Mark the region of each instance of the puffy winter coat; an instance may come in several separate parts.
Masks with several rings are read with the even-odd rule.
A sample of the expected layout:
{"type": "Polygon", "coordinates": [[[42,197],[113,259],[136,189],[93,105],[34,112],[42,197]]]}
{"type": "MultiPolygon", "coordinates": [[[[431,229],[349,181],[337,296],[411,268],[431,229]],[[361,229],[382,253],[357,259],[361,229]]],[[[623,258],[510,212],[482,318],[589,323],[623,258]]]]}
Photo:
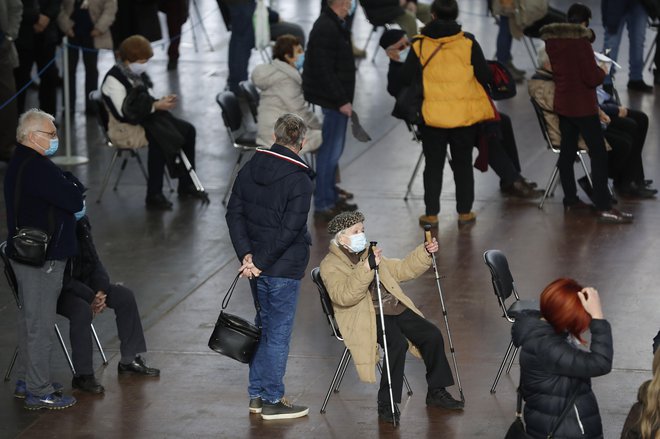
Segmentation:
{"type": "Polygon", "coordinates": [[[310,33],[305,58],[303,73],[303,87],[305,99],[311,103],[326,108],[336,110],[345,104],[353,102],[355,86],[355,74],[356,70],[352,47],[350,30],[342,20],[329,8],[325,8],[315,23],[310,33]]]}
{"type": "Polygon", "coordinates": [[[525,403],[524,410],[524,419],[528,434],[535,438],[546,438],[556,420],[565,408],[574,392],[578,392],[574,405],[555,433],[555,439],[602,438],[602,425],[596,398],[591,388],[591,378],[609,373],[611,369],[613,353],[610,323],[602,319],[593,319],[590,324],[591,338],[590,350],[586,351],[578,348],[569,342],[566,334],[558,334],[548,322],[541,319],[539,312],[528,312],[517,318],[512,328],[512,338],[515,346],[520,347],[520,363],[521,371],[520,386],[525,403]]]}
{"type": "Polygon", "coordinates": [[[240,261],[248,253],[253,255],[253,263],[264,275],[294,279],[302,279],[308,263],[311,238],[306,225],[313,190],[312,179],[314,174],[304,162],[290,149],[275,143],[270,150],[259,149],[240,171],[234,184],[227,208],[226,218],[232,243],[240,261]]]}
{"type": "Polygon", "coordinates": [[[555,85],[554,109],[556,113],[569,117],[584,117],[598,114],[598,106],[596,88],[604,81],[605,73],[596,63],[590,40],[594,32],[579,24],[565,23],[555,23],[541,27],[541,37],[546,43],[546,49],[552,67],[555,85]]]}
{"type": "Polygon", "coordinates": [[[293,113],[302,117],[308,127],[305,146],[302,152],[314,151],[319,148],[322,140],[321,131],[322,125],[314,113],[307,104],[304,98],[302,87],[302,78],[300,74],[294,67],[283,61],[276,59],[270,64],[258,65],[251,74],[252,81],[261,91],[258,112],[258,126],[257,143],[261,145],[271,145],[275,121],[284,113],[293,113]]]}
{"type": "MultiPolygon", "coordinates": [[[[91,20],[94,24],[94,28],[100,32],[100,35],[94,37],[94,47],[97,49],[113,49],[112,38],[110,32],[110,27],[114,21],[117,11],[117,0],[88,0],[89,9],[88,9],[91,20]]],[[[65,34],[74,28],[74,22],[70,17],[74,10],[75,0],[62,0],[62,6],[57,19],[58,26],[65,34]]]]}
{"type": "MultiPolygon", "coordinates": [[[[320,263],[320,273],[332,301],[336,319],[346,346],[350,351],[360,379],[372,383],[376,382],[375,366],[379,359],[377,348],[376,317],[371,294],[368,288],[374,278],[374,271],[363,267],[368,252],[363,252],[358,263],[354,265],[343,251],[331,243],[328,254],[320,263]]],[[[421,244],[404,259],[396,259],[382,258],[379,266],[380,280],[390,293],[409,309],[419,315],[423,316],[411,300],[402,290],[398,283],[417,278],[431,266],[431,258],[421,244]]],[[[411,353],[419,357],[419,351],[411,345],[411,353]]]]}

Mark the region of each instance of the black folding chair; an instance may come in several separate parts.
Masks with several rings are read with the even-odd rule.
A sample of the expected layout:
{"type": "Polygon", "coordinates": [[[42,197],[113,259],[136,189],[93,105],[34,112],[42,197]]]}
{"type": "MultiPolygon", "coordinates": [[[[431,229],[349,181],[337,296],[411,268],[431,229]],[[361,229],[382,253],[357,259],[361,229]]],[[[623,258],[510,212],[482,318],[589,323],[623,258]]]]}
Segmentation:
{"type": "Polygon", "coordinates": [[[258,112],[258,108],[260,97],[259,92],[255,86],[250,80],[249,80],[239,82],[239,87],[243,95],[246,99],[248,103],[248,106],[253,117],[255,123],[257,122],[258,112]]]}
{"type": "MultiPolygon", "coordinates": [[[[504,317],[509,323],[514,323],[517,316],[524,310],[539,310],[539,304],[538,300],[521,300],[516,289],[509,267],[508,262],[504,254],[498,250],[487,250],[483,256],[485,264],[489,267],[491,274],[493,288],[504,317]],[[515,297],[513,301],[508,307],[506,302],[512,295],[515,297]]],[[[509,373],[519,348],[514,346],[512,339],[509,344],[490,391],[491,395],[496,392],[496,388],[506,363],[509,362],[505,373],[509,373]]]]}
{"type": "MultiPolygon", "coordinates": [[[[319,267],[315,267],[311,272],[312,280],[316,285],[320,296],[321,306],[332,331],[331,335],[339,341],[343,343],[343,339],[340,332],[338,325],[335,318],[334,311],[331,299],[321,279],[319,267]]],[[[339,388],[343,379],[351,359],[351,354],[348,348],[345,346],[340,361],[336,369],[329,387],[324,399],[320,412],[322,414],[326,413],[326,408],[332,392],[339,393],[339,388]]],[[[407,394],[412,396],[413,392],[405,375],[403,376],[404,382],[407,389],[407,394]]],[[[377,363],[378,370],[382,375],[382,367],[380,363],[377,363]]]]}

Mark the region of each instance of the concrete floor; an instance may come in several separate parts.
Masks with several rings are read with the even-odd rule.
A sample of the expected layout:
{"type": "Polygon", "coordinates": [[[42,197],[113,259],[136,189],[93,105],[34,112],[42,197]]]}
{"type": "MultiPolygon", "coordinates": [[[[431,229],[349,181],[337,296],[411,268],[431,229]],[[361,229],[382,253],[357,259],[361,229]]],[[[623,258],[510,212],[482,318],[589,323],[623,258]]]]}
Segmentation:
{"type": "MultiPolygon", "coordinates": [[[[60,413],[30,413],[12,397],[13,381],[4,383],[0,395],[0,437],[45,438],[235,438],[260,437],[319,438],[388,437],[501,438],[513,417],[518,367],[501,379],[496,396],[488,392],[509,339],[510,325],[501,317],[481,253],[494,247],[506,252],[521,296],[534,297],[551,279],[567,275],[600,290],[607,318],[613,325],[615,355],[613,372],[592,382],[600,405],[606,438],[617,438],[640,383],[650,376],[651,340],[660,325],[657,262],[660,258],[657,236],[660,208],[657,201],[622,201],[620,207],[637,215],[633,226],[599,226],[591,217],[565,216],[561,204],[561,190],[539,211],[535,203],[502,197],[495,174],[475,172],[477,224],[457,229],[452,175],[446,171],[438,236],[440,247],[438,261],[461,377],[467,402],[464,413],[451,413],[425,407],[424,365],[410,356],[406,372],[415,393],[403,403],[400,429],[378,422],[375,408],[377,386],[360,383],[351,365],[339,394],[332,395],[326,415],[318,412],[343,347],[331,337],[309,276],[303,282],[286,377],[287,393],[294,401],[310,406],[310,416],[299,420],[266,423],[247,413],[247,367],[210,351],[206,345],[224,294],[238,265],[228,237],[221,200],[237,153],[230,148],[214,96],[224,88],[227,72],[226,55],[228,36],[213,0],[199,0],[201,14],[215,51],[210,51],[197,29],[199,52],[194,50],[191,32],[184,33],[178,72],[166,72],[167,54],[157,46],[150,71],[158,93],[177,92],[181,105],[175,112],[194,123],[197,129],[198,173],[213,200],[209,206],[176,200],[173,212],[148,212],[144,208],[145,183],[133,162],[116,192],[107,191],[101,204],[89,203],[88,212],[95,227],[97,245],[114,281],[124,283],[136,292],[149,345],[148,363],[163,369],[159,380],[117,377],[118,343],[111,310],[96,318],[95,324],[111,362],[104,368],[96,355],[97,376],[107,389],[103,397],[75,393],[80,403],[60,413]]],[[[368,238],[380,241],[386,255],[403,256],[423,239],[416,219],[423,211],[421,174],[415,182],[411,199],[404,203],[405,188],[420,151],[402,124],[389,116],[393,101],[385,91],[386,56],[381,51],[374,62],[364,61],[360,64],[355,108],[374,141],[364,145],[349,137],[341,164],[342,186],[356,193],[356,201],[365,214],[368,238]]],[[[499,106],[513,118],[524,175],[544,186],[557,158],[546,150],[523,86],[517,97],[499,106]]],[[[95,200],[112,151],[103,145],[95,120],[86,118],[80,106],[75,116],[74,152],[90,157],[88,164],[71,168],[90,189],[88,199],[95,200]]],[[[616,79],[624,102],[651,115],[651,124],[644,154],[647,177],[660,183],[656,95],[629,95],[625,89],[627,78],[624,72],[616,79]]],[[[480,0],[460,0],[463,28],[476,34],[488,58],[494,54],[497,29],[480,0]]],[[[15,343],[16,308],[4,282],[0,282],[0,366],[9,362],[15,343]]],[[[403,287],[429,319],[444,328],[432,273],[428,273],[403,287]]],[[[283,18],[296,21],[309,30],[318,13],[318,0],[280,0],[278,6],[283,18]]],[[[328,238],[324,225],[309,219],[314,241],[309,270],[318,264],[327,251],[328,238]]],[[[247,317],[253,313],[247,282],[242,281],[230,306],[231,312],[247,317]]],[[[53,350],[53,379],[62,382],[69,392],[70,373],[57,345],[53,350]]],[[[532,74],[532,64],[519,41],[513,47],[515,63],[532,74]]],[[[363,45],[371,29],[360,13],[354,28],[356,44],[363,45]]],[[[587,0],[595,15],[593,24],[601,42],[599,1],[587,0]]],[[[101,73],[112,65],[112,55],[104,53],[99,62],[101,73]]],[[[627,65],[627,40],[624,36],[619,63],[627,65]]],[[[255,51],[251,65],[262,62],[255,51]]],[[[368,49],[371,55],[376,47],[373,38],[368,49]]],[[[565,7],[570,3],[563,0],[555,5],[565,7]]]]}

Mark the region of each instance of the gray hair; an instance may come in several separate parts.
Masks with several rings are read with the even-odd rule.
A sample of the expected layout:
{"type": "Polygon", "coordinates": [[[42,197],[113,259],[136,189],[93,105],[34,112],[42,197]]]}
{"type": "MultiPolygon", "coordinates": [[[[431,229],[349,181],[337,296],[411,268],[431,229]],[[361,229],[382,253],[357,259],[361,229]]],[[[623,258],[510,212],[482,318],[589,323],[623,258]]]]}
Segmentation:
{"type": "Polygon", "coordinates": [[[43,120],[47,120],[51,122],[55,121],[54,116],[39,109],[33,108],[26,111],[19,117],[16,135],[17,141],[22,143],[26,140],[29,133],[38,129],[43,120]]]}
{"type": "Polygon", "coordinates": [[[550,62],[549,57],[545,48],[546,47],[541,47],[538,51],[537,55],[537,59],[538,65],[543,69],[546,64],[550,66],[550,62]]]}
{"type": "Polygon", "coordinates": [[[303,119],[298,115],[291,113],[285,113],[277,119],[274,126],[275,142],[281,145],[295,148],[300,150],[307,131],[307,127],[303,119]]]}
{"type": "Polygon", "coordinates": [[[341,230],[335,234],[333,238],[331,239],[331,243],[337,246],[337,247],[341,247],[342,245],[340,241],[341,236],[345,234],[346,230],[346,229],[342,230],[341,230]]]}

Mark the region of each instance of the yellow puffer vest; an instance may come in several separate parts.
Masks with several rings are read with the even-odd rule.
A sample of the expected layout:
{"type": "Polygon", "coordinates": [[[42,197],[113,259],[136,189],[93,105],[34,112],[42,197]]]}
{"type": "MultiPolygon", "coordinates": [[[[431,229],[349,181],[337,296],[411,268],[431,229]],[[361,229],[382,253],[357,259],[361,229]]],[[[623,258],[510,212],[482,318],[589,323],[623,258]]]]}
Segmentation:
{"type": "Polygon", "coordinates": [[[413,43],[413,49],[423,65],[441,43],[442,46],[423,71],[423,80],[424,96],[422,108],[422,114],[426,125],[438,128],[453,128],[469,126],[495,117],[493,106],[481,84],[476,79],[471,61],[472,41],[464,36],[463,31],[451,36],[435,39],[422,35],[418,35],[413,43]]]}

